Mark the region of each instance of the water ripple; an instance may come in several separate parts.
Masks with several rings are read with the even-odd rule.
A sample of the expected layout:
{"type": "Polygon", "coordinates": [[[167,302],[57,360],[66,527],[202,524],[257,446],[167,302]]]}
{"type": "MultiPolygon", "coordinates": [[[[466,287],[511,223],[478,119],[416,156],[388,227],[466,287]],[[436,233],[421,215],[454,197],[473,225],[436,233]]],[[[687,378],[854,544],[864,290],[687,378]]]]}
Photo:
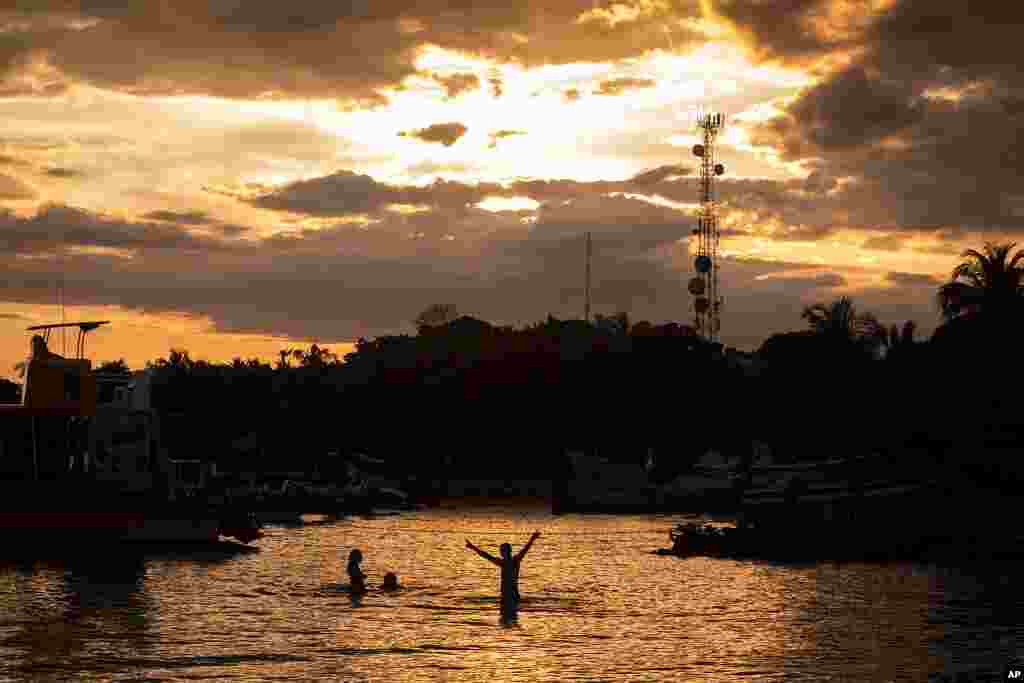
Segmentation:
{"type": "Polygon", "coordinates": [[[665,542],[673,517],[551,516],[546,510],[455,507],[405,516],[269,529],[258,554],[165,554],[106,568],[101,564],[24,563],[0,567],[0,680],[51,680],[406,681],[452,679],[493,683],[509,680],[620,681],[866,681],[979,680],[1022,658],[1024,590],[1014,578],[1021,567],[1007,565],[952,571],[931,566],[783,563],[660,557],[649,552],[665,542]],[[521,577],[522,603],[514,622],[503,621],[499,613],[497,569],[464,549],[465,537],[494,552],[505,539],[518,548],[535,528],[545,533],[524,562],[521,577]],[[404,588],[394,594],[347,595],[344,567],[349,549],[362,548],[372,588],[388,570],[397,573],[404,588]]]}

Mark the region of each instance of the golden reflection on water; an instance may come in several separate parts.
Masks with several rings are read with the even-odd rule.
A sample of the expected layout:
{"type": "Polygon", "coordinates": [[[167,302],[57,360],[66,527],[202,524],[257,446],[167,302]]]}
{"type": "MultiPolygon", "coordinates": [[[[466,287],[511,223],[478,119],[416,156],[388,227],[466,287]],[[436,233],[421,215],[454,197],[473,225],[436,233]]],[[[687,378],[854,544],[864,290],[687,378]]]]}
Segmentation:
{"type": "Polygon", "coordinates": [[[671,517],[551,516],[546,509],[459,508],[454,507],[381,518],[269,529],[256,554],[172,554],[131,561],[0,566],[0,680],[108,680],[147,677],[176,681],[217,678],[230,681],[295,680],[481,681],[544,680],[785,680],[916,681],[952,667],[1000,669],[1022,635],[1010,612],[1022,606],[1020,589],[1004,579],[995,594],[984,587],[992,583],[963,573],[896,565],[789,565],[655,556],[650,550],[666,545],[671,517]],[[500,619],[498,569],[463,547],[467,538],[494,555],[503,540],[518,550],[535,528],[543,534],[523,562],[519,585],[524,600],[513,622],[500,619]],[[375,590],[357,600],[344,591],[348,551],[361,548],[369,585],[376,590],[387,570],[396,572],[403,587],[393,595],[375,590]],[[989,616],[989,626],[971,626],[973,616],[989,616]]]}

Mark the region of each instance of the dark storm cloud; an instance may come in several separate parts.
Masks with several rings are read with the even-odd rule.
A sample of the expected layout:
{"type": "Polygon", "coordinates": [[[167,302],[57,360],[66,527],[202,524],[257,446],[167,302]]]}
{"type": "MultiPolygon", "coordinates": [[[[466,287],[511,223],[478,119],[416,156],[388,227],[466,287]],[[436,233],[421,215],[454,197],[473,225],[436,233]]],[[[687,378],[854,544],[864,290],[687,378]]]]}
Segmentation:
{"type": "Polygon", "coordinates": [[[435,142],[440,143],[446,146],[451,146],[468,131],[467,127],[459,122],[450,122],[446,123],[433,124],[425,128],[416,130],[399,132],[398,135],[402,137],[412,137],[427,142],[435,142]]]}
{"type": "Polygon", "coordinates": [[[455,98],[462,93],[480,88],[480,79],[476,74],[470,73],[458,73],[448,76],[432,75],[433,79],[444,86],[446,91],[446,97],[450,99],[455,98]]]}
{"type": "Polygon", "coordinates": [[[179,227],[144,223],[133,223],[100,215],[78,208],[56,204],[43,205],[32,217],[21,217],[8,210],[0,211],[0,252],[8,255],[37,253],[68,246],[128,249],[157,249],[217,251],[228,248],[224,243],[211,239],[192,235],[179,227]]]}
{"type": "MultiPolygon", "coordinates": [[[[790,180],[726,178],[717,181],[716,190],[723,221],[728,225],[734,214],[743,218],[749,225],[760,226],[771,225],[778,232],[764,235],[773,239],[803,241],[820,238],[845,225],[848,219],[835,211],[845,202],[846,194],[823,195],[818,186],[830,184],[819,179],[810,184],[811,192],[805,179],[788,179],[790,180]]],[[[678,202],[693,202],[700,194],[700,179],[692,175],[680,178],[671,174],[661,181],[639,185],[644,193],[658,195],[678,202]]]]}
{"type": "Polygon", "coordinates": [[[819,287],[831,288],[844,286],[848,284],[847,279],[841,275],[836,273],[824,273],[813,278],[814,284],[819,287]]]}
{"type": "Polygon", "coordinates": [[[896,234],[894,235],[887,235],[872,237],[864,241],[861,245],[861,249],[885,251],[900,251],[904,246],[908,237],[909,236],[896,234]]]}
{"type": "Polygon", "coordinates": [[[176,223],[184,225],[203,225],[211,222],[211,219],[202,211],[179,211],[157,210],[146,213],[141,217],[153,220],[172,223],[176,223]]]}
{"type": "Polygon", "coordinates": [[[506,190],[513,195],[526,196],[540,202],[570,199],[587,195],[596,195],[617,192],[641,192],[660,195],[682,201],[692,201],[695,196],[696,185],[684,187],[682,183],[672,182],[680,177],[691,175],[693,170],[683,166],[670,164],[643,171],[626,180],[618,181],[579,181],[568,179],[530,179],[518,180],[510,184],[506,190]]]}
{"type": "Polygon", "coordinates": [[[321,215],[340,215],[372,212],[382,208],[384,204],[396,202],[399,195],[394,189],[378,182],[368,175],[359,175],[349,171],[341,171],[328,176],[295,182],[256,197],[249,202],[255,206],[263,208],[321,215]]]}
{"type": "Polygon", "coordinates": [[[617,96],[629,90],[654,87],[657,82],[651,79],[625,77],[601,81],[598,87],[594,92],[595,95],[608,96],[617,96]]]}
{"type": "Polygon", "coordinates": [[[438,180],[426,187],[391,185],[379,182],[367,175],[361,175],[348,171],[339,171],[331,175],[292,183],[246,199],[248,203],[262,208],[324,216],[338,216],[373,213],[382,210],[387,204],[408,204],[460,209],[475,203],[492,194],[508,194],[500,186],[485,183],[470,185],[452,181],[438,180]]]}
{"type": "Polygon", "coordinates": [[[855,47],[856,59],[835,70],[792,102],[783,115],[753,128],[751,142],[776,147],[785,160],[813,163],[825,174],[854,181],[831,202],[846,222],[892,229],[936,229],[954,226],[973,230],[1024,231],[1024,197],[1016,180],[1024,170],[1024,61],[1015,43],[1024,25],[1024,11],[1017,4],[995,3],[983,13],[966,4],[944,0],[900,0],[887,12],[848,23],[857,30],[838,31],[836,40],[823,39],[826,33],[812,31],[804,40],[797,35],[802,27],[823,25],[839,16],[851,17],[851,3],[793,0],[790,14],[769,12],[767,5],[716,0],[716,10],[749,37],[754,54],[765,60],[812,61],[855,47]]]}
{"type": "Polygon", "coordinates": [[[234,238],[251,231],[251,227],[232,224],[218,224],[210,227],[212,230],[227,238],[234,238]]]}
{"type": "Polygon", "coordinates": [[[849,282],[843,275],[835,272],[811,273],[798,270],[775,273],[758,281],[762,287],[774,287],[795,293],[808,290],[827,289],[846,286],[849,282]]]}
{"type": "Polygon", "coordinates": [[[4,154],[0,154],[0,165],[15,166],[26,166],[30,164],[28,162],[13,156],[4,154]]]}
{"type": "Polygon", "coordinates": [[[942,282],[940,279],[930,275],[899,272],[888,272],[885,277],[886,281],[890,282],[903,287],[927,287],[933,289],[937,288],[942,282]]]}
{"type": "Polygon", "coordinates": [[[692,169],[678,165],[665,165],[636,174],[630,181],[639,186],[652,184],[660,182],[670,178],[686,176],[692,174],[692,169]]]}
{"type": "Polygon", "coordinates": [[[81,171],[68,168],[57,167],[53,168],[45,169],[45,175],[55,178],[67,179],[85,176],[85,173],[81,171]]]}
{"type": "MultiPolygon", "coordinates": [[[[296,182],[274,188],[260,186],[254,196],[230,195],[260,208],[323,216],[339,216],[376,213],[389,204],[411,204],[453,209],[462,209],[489,196],[525,196],[540,202],[570,199],[616,192],[636,192],[649,190],[660,194],[662,188],[671,188],[666,196],[679,195],[689,202],[695,195],[696,185],[685,190],[665,181],[690,173],[687,168],[676,165],[668,165],[642,172],[627,180],[582,182],[568,179],[523,179],[504,185],[493,183],[468,184],[456,181],[437,180],[428,186],[391,185],[347,170],[340,170],[330,175],[296,182]]],[[[435,170],[447,170],[442,166],[431,165],[416,171],[426,174],[435,170]]]]}
{"type": "Polygon", "coordinates": [[[533,233],[538,234],[553,232],[553,226],[569,226],[574,224],[583,223],[607,226],[610,231],[619,234],[630,234],[630,230],[617,226],[621,221],[635,224],[691,223],[690,214],[668,207],[657,205],[644,200],[619,194],[607,195],[593,194],[566,202],[543,202],[537,210],[537,222],[533,233]]]}
{"type": "MultiPolygon", "coordinates": [[[[626,220],[658,214],[651,222],[693,221],[693,212],[661,207],[640,199],[622,197],[623,192],[690,203],[699,195],[699,181],[688,168],[677,165],[667,165],[643,171],[628,179],[615,181],[578,181],[567,179],[522,179],[503,185],[490,183],[468,184],[455,181],[439,181],[427,186],[392,185],[347,171],[265,190],[259,195],[239,198],[262,208],[321,216],[379,215],[388,204],[409,204],[463,212],[488,196],[530,198],[542,204],[536,213],[538,231],[545,222],[570,224],[615,217],[620,208],[628,205],[626,220]]],[[[812,241],[825,238],[847,224],[835,215],[846,200],[846,195],[821,196],[821,189],[833,185],[828,179],[803,180],[730,179],[719,184],[724,235],[755,233],[776,241],[812,241]]],[[[850,219],[857,225],[862,217],[878,218],[869,211],[850,219]]]]}
{"type": "MultiPolygon", "coordinates": [[[[699,180],[687,167],[671,164],[643,171],[628,179],[612,181],[579,181],[568,179],[522,179],[503,185],[490,183],[468,184],[455,181],[439,181],[425,187],[392,185],[347,171],[273,188],[265,187],[258,195],[238,198],[262,208],[321,216],[338,216],[379,213],[388,204],[409,204],[463,210],[489,196],[530,198],[543,204],[540,213],[556,210],[557,206],[571,200],[576,211],[596,198],[615,193],[633,193],[691,204],[699,194],[699,180]]],[[[756,232],[759,236],[778,241],[811,241],[824,238],[842,228],[864,228],[893,233],[901,230],[893,216],[893,206],[867,201],[875,196],[861,184],[838,185],[834,177],[821,173],[815,173],[804,179],[775,180],[767,179],[721,179],[717,185],[723,229],[744,233],[756,232]]],[[[883,243],[870,241],[864,248],[878,248],[883,243]]],[[[945,240],[955,235],[935,232],[935,236],[945,240]]]]}
{"type": "MultiPolygon", "coordinates": [[[[846,149],[876,142],[886,136],[899,132],[920,121],[924,115],[924,101],[913,92],[912,84],[904,82],[883,82],[869,78],[863,65],[855,65],[836,74],[827,81],[804,92],[796,103],[789,108],[787,116],[773,121],[771,125],[775,133],[786,140],[796,139],[827,151],[846,149]]],[[[785,149],[788,154],[798,153],[797,149],[785,149]]]]}
{"type": "MultiPolygon", "coordinates": [[[[144,249],[144,257],[129,260],[98,254],[66,256],[63,266],[81,304],[108,304],[152,312],[185,312],[210,317],[221,331],[345,339],[413,330],[409,322],[428,304],[450,300],[461,310],[501,324],[526,324],[547,316],[579,317],[583,303],[584,233],[593,234],[593,310],[607,314],[626,309],[634,319],[689,321],[691,300],[684,287],[691,274],[687,237],[693,224],[692,215],[625,195],[632,180],[597,183],[550,181],[537,185],[545,199],[537,211],[486,211],[470,206],[485,195],[522,195],[524,187],[474,186],[441,182],[425,187],[389,186],[355,174],[333,174],[313,183],[296,183],[279,190],[276,201],[318,206],[326,199],[340,200],[338,208],[367,210],[377,222],[366,225],[340,224],[324,228],[303,228],[251,243],[237,244],[191,235],[180,224],[134,224],[55,205],[28,219],[0,213],[0,247],[7,253],[39,253],[61,245],[102,246],[144,249]],[[415,203],[431,210],[406,216],[379,209],[388,203],[415,203]]],[[[764,340],[766,330],[802,328],[798,309],[812,297],[828,299],[829,288],[843,285],[842,273],[821,273],[806,265],[725,258],[722,262],[722,286],[726,296],[726,342],[752,348],[764,340]],[[778,277],[758,281],[767,272],[778,277]]],[[[0,259],[6,300],[33,303],[50,302],[56,264],[43,260],[0,259]]],[[[879,300],[894,305],[891,292],[878,292],[879,300]]],[[[182,213],[155,213],[148,217],[182,218],[182,213]]],[[[201,226],[214,232],[225,226],[201,226]]]]}
{"type": "MultiPolygon", "coordinates": [[[[148,249],[144,257],[130,260],[99,254],[66,256],[67,277],[74,280],[81,303],[114,304],[155,312],[177,311],[211,316],[220,330],[344,338],[402,331],[422,308],[437,301],[453,301],[463,310],[497,322],[520,324],[536,321],[549,313],[563,317],[577,316],[582,304],[582,281],[569,275],[582,267],[581,234],[594,232],[595,268],[594,307],[599,311],[629,310],[636,316],[658,319],[675,318],[680,285],[678,274],[654,252],[662,247],[684,249],[689,222],[686,214],[625,196],[580,195],[572,204],[545,207],[529,225],[520,220],[531,212],[493,212],[472,208],[472,203],[487,195],[519,191],[495,186],[438,182],[423,188],[379,184],[366,176],[336,174],[312,183],[295,183],[274,197],[294,208],[313,204],[318,212],[325,197],[339,202],[337,209],[370,211],[377,222],[367,225],[342,224],[322,229],[303,228],[244,246],[191,235],[178,223],[131,224],[68,207],[50,206],[31,219],[0,215],[0,244],[7,253],[34,253],[71,245],[148,249]],[[388,203],[417,203],[432,210],[407,216],[379,210],[388,203]],[[331,292],[329,308],[311,292],[331,292]]],[[[0,268],[9,301],[48,302],[53,264],[38,260],[1,259],[0,268]]],[[[166,211],[147,214],[149,219],[170,219],[183,224],[202,216],[166,211]]],[[[628,180],[607,185],[627,188],[628,180]]]]}
{"type": "Polygon", "coordinates": [[[50,17],[32,17],[10,9],[0,9],[0,97],[14,97],[34,95],[50,96],[60,94],[66,89],[67,85],[63,78],[49,74],[41,78],[37,66],[40,59],[67,30],[66,19],[58,15],[50,17]]]}
{"type": "MultiPolygon", "coordinates": [[[[713,0],[709,5],[712,15],[730,25],[739,35],[746,45],[757,58],[763,60],[777,60],[797,64],[817,59],[824,54],[851,45],[849,38],[839,31],[829,31],[826,20],[830,6],[840,5],[846,0],[713,0]]],[[[864,8],[860,6],[858,13],[864,13],[864,8]]]]}
{"type": "MultiPolygon", "coordinates": [[[[428,257],[411,252],[402,259],[369,257],[315,249],[289,251],[267,243],[260,256],[227,254],[228,259],[180,273],[169,260],[145,259],[110,268],[115,259],[68,257],[65,266],[81,303],[112,304],[150,311],[183,311],[212,317],[219,330],[350,339],[411,330],[410,322],[427,304],[451,300],[462,310],[496,322],[520,324],[541,319],[549,313],[563,317],[576,317],[582,305],[582,283],[569,275],[580,269],[582,252],[566,249],[560,252],[524,253],[512,267],[491,257],[470,263],[431,252],[428,257]],[[318,292],[331,292],[327,307],[318,292]],[[89,275],[106,266],[103,279],[89,275]]],[[[640,317],[656,317],[674,310],[679,288],[677,276],[654,261],[618,258],[602,252],[592,298],[597,311],[629,310],[640,317]]],[[[10,300],[42,302],[52,299],[51,266],[41,262],[2,262],[0,266],[10,300]]]]}
{"type": "Polygon", "coordinates": [[[937,69],[949,69],[944,77],[931,76],[934,80],[969,81],[992,79],[1019,86],[1024,80],[1020,67],[1022,59],[1019,47],[1020,32],[1024,22],[1024,8],[1018,3],[989,3],[982,10],[953,0],[902,0],[872,25],[867,37],[875,62],[886,67],[886,71],[909,70],[919,74],[930,75],[937,69]]]}
{"type": "MultiPolygon", "coordinates": [[[[666,21],[697,17],[700,13],[698,0],[677,0],[649,6],[634,20],[611,22],[598,18],[580,22],[576,19],[595,8],[593,0],[567,0],[557,3],[533,0],[521,3],[480,3],[467,0],[394,0],[330,2],[323,0],[292,0],[286,3],[238,2],[234,0],[182,0],[172,3],[113,3],[85,0],[43,0],[22,5],[17,30],[5,32],[0,39],[0,86],[28,88],[29,82],[16,80],[28,70],[33,58],[44,55],[65,76],[101,87],[139,94],[200,94],[237,98],[334,97],[350,108],[384,103],[383,89],[395,87],[417,71],[413,65],[420,47],[430,45],[528,66],[631,58],[664,41],[663,26],[666,21]]],[[[675,38],[683,49],[700,43],[700,33],[681,31],[675,38]]],[[[33,85],[42,94],[56,91],[62,82],[33,85]]],[[[501,95],[500,77],[487,79],[496,97],[501,95]]]]}

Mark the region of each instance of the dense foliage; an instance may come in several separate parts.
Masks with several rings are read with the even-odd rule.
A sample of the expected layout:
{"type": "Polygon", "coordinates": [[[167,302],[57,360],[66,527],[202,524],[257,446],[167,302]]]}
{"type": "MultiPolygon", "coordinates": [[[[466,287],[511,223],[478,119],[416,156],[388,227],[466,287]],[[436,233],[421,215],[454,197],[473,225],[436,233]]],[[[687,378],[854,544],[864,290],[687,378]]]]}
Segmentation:
{"type": "MultiPolygon", "coordinates": [[[[433,306],[416,319],[417,334],[361,339],[343,360],[325,348],[283,349],[275,367],[254,359],[218,364],[193,359],[182,349],[154,362],[154,401],[183,444],[200,442],[202,453],[228,453],[237,440],[255,433],[258,441],[275,442],[288,458],[315,458],[329,450],[357,450],[387,460],[404,472],[429,473],[443,463],[464,473],[508,477],[546,476],[565,448],[594,448],[611,457],[639,461],[653,448],[662,475],[680,469],[710,449],[747,456],[754,440],[769,444],[778,459],[797,459],[884,452],[900,458],[926,452],[933,464],[993,470],[1016,477],[1018,459],[1005,446],[1021,443],[1020,394],[1001,370],[1018,336],[1020,290],[1019,256],[1009,259],[1009,247],[972,252],[938,293],[946,321],[928,341],[917,341],[913,322],[886,327],[846,298],[805,308],[806,330],[771,335],[754,355],[728,351],[699,339],[688,325],[630,322],[628,315],[596,316],[594,321],[548,319],[518,330],[466,316],[456,317],[453,305],[433,306]]],[[[103,372],[127,372],[123,360],[100,366],[103,372]]]]}

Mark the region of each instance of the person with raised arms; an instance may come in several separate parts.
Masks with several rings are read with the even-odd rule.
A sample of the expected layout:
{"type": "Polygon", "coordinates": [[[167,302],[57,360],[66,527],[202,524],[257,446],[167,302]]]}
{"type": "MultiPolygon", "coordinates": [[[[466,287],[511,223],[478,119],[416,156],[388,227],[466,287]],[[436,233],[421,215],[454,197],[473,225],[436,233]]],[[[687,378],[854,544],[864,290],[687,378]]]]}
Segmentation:
{"type": "Polygon", "coordinates": [[[467,539],[466,547],[474,551],[483,558],[501,568],[501,582],[500,587],[502,612],[514,612],[518,607],[521,598],[518,589],[518,581],[521,562],[534,543],[536,539],[540,537],[540,532],[535,531],[529,540],[514,557],[511,552],[511,547],[509,543],[503,543],[500,547],[501,558],[494,557],[476,546],[467,539]]]}

